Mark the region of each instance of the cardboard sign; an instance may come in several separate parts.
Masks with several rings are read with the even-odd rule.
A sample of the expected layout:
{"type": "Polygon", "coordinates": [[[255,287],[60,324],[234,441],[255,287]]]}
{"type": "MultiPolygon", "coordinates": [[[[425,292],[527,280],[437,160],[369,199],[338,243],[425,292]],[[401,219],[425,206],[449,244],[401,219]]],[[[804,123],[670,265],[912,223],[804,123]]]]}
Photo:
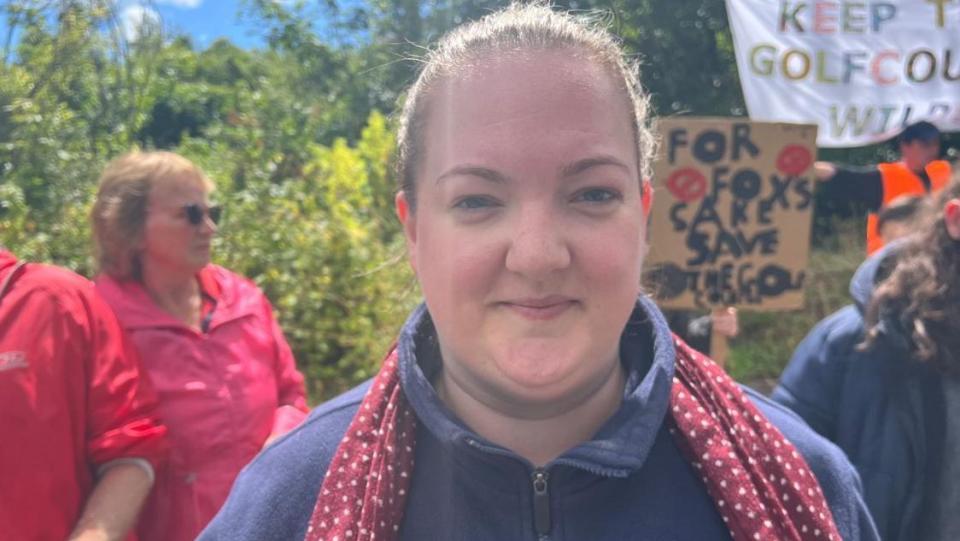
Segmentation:
{"type": "Polygon", "coordinates": [[[703,309],[720,306],[732,306],[758,310],[786,310],[802,307],[810,238],[813,203],[816,126],[752,122],[736,119],[679,117],[660,120],[661,149],[653,168],[655,195],[650,224],[650,248],[646,264],[646,287],[664,308],[703,309]]]}

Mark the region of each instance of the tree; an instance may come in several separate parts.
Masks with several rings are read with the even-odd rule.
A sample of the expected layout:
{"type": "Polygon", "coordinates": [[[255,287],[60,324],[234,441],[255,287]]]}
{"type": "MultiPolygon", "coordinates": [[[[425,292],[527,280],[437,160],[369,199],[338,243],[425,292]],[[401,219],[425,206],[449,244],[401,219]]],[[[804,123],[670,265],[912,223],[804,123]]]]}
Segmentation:
{"type": "MultiPolygon", "coordinates": [[[[74,249],[85,245],[77,230],[64,226],[63,217],[83,210],[90,202],[92,183],[104,158],[128,149],[149,105],[145,89],[150,87],[153,71],[150,66],[163,42],[158,27],[145,26],[135,41],[128,40],[120,30],[114,3],[104,0],[43,1],[15,0],[4,5],[6,43],[0,71],[0,103],[3,107],[0,134],[0,174],[4,183],[16,185],[26,204],[24,230],[32,232],[37,257],[87,269],[86,258],[79,258],[74,249]]],[[[5,237],[24,233],[4,231],[5,237]]]]}

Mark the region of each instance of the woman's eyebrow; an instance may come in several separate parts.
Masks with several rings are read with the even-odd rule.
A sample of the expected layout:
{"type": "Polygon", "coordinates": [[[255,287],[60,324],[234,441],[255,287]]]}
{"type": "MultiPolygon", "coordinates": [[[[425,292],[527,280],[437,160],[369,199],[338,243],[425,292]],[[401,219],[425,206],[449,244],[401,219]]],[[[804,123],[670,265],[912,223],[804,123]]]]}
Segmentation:
{"type": "Polygon", "coordinates": [[[495,183],[507,183],[508,177],[499,172],[486,167],[469,165],[463,165],[454,167],[436,178],[436,185],[447,179],[454,176],[474,176],[495,183]]]}
{"type": "MultiPolygon", "coordinates": [[[[467,165],[461,165],[453,167],[436,178],[436,185],[453,176],[474,176],[495,183],[507,183],[510,178],[497,171],[483,166],[467,165]]],[[[599,155],[582,159],[564,166],[560,170],[561,176],[567,177],[576,175],[593,167],[604,166],[614,166],[629,172],[629,167],[617,158],[609,155],[599,155]]]]}
{"type": "Polygon", "coordinates": [[[612,166],[617,167],[629,172],[630,168],[620,160],[610,155],[600,155],[582,159],[564,166],[560,170],[560,176],[565,177],[574,176],[591,168],[601,166],[612,166]]]}

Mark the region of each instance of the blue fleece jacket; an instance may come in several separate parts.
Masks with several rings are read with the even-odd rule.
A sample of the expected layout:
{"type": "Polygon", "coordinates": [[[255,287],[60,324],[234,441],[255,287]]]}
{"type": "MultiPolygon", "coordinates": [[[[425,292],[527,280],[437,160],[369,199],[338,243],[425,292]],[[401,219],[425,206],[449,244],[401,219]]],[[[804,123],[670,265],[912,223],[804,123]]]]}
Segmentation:
{"type": "MultiPolygon", "coordinates": [[[[730,539],[726,526],[695,471],[683,458],[665,424],[675,358],[671,336],[659,310],[647,299],[641,299],[621,338],[621,359],[629,373],[622,405],[590,441],[574,447],[545,467],[548,477],[546,514],[544,506],[534,506],[533,465],[513,452],[485,440],[460,422],[441,402],[430,383],[430,376],[440,369],[433,325],[424,306],[415,311],[404,327],[398,345],[402,387],[419,420],[413,479],[400,536],[404,540],[620,540],[629,539],[696,540],[730,539]]],[[[303,425],[267,449],[241,473],[225,506],[201,536],[200,540],[302,540],[327,465],[365,393],[369,382],[317,408],[303,425]]],[[[795,415],[748,390],[757,405],[803,454],[822,486],[842,536],[848,540],[871,540],[877,538],[858,491],[859,479],[838,448],[816,435],[795,415]]]]}
{"type": "Polygon", "coordinates": [[[940,451],[937,439],[942,432],[943,412],[937,375],[926,367],[910,361],[908,340],[895,324],[884,324],[877,343],[867,351],[859,348],[865,337],[863,311],[868,304],[881,268],[889,267],[899,245],[892,245],[879,252],[862,264],[852,280],[850,290],[855,303],[840,310],[820,322],[797,347],[772,396],[775,401],[790,408],[806,420],[817,432],[836,443],[848,456],[862,478],[865,498],[881,537],[886,541],[910,541],[924,538],[921,530],[923,500],[940,451]]]}

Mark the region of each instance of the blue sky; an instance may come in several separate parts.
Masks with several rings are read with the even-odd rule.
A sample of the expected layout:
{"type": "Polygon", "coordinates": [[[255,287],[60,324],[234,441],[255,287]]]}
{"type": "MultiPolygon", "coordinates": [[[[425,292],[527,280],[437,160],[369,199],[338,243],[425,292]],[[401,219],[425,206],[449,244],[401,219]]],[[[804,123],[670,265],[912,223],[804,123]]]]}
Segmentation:
{"type": "Polygon", "coordinates": [[[137,22],[143,18],[159,18],[167,30],[190,35],[196,48],[203,49],[219,38],[225,37],[238,46],[245,48],[261,47],[264,43],[263,34],[248,21],[241,21],[239,16],[240,0],[155,0],[148,5],[133,0],[120,2],[121,19],[130,31],[134,29],[137,22]]]}
{"type": "MultiPolygon", "coordinates": [[[[140,20],[161,21],[167,36],[183,34],[189,35],[196,49],[203,50],[219,38],[226,38],[239,47],[250,49],[265,47],[265,29],[247,18],[241,18],[240,13],[243,0],[115,0],[120,21],[129,37],[135,36],[140,20]]],[[[308,16],[315,17],[320,13],[316,3],[309,0],[272,0],[308,16]]],[[[6,30],[5,9],[7,0],[0,0],[0,31],[6,30]]],[[[317,33],[326,34],[324,18],[315,18],[313,24],[317,33]]],[[[341,0],[338,5],[347,7],[358,4],[364,0],[341,0]]],[[[15,31],[13,42],[16,43],[18,36],[15,31]]]]}
{"type": "MultiPolygon", "coordinates": [[[[245,48],[257,48],[265,46],[264,32],[248,20],[241,20],[240,15],[241,0],[153,0],[148,2],[140,0],[116,0],[119,18],[128,36],[135,35],[136,28],[141,20],[161,21],[168,35],[187,34],[193,39],[194,46],[198,49],[204,49],[220,38],[227,38],[236,45],[245,48]]],[[[6,31],[5,8],[6,0],[0,0],[0,30],[6,31]]],[[[294,5],[293,0],[274,0],[285,4],[294,5]]],[[[14,33],[14,43],[18,36],[14,33]]]]}

